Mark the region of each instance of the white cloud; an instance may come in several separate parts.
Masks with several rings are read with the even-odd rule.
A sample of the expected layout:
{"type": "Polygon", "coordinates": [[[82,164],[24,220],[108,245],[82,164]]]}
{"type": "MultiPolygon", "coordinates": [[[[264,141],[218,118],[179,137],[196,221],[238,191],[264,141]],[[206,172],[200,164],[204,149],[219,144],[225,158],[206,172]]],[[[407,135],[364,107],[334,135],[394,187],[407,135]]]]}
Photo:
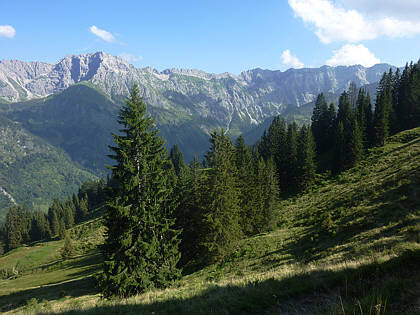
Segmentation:
{"type": "Polygon", "coordinates": [[[15,36],[16,32],[14,28],[12,26],[8,25],[0,25],[0,37],[14,38],[13,37],[15,36]]]}
{"type": "Polygon", "coordinates": [[[290,50],[284,50],[281,56],[281,60],[283,64],[283,65],[298,69],[304,67],[304,64],[301,62],[299,60],[296,56],[291,54],[290,50]]]}
{"type": "Polygon", "coordinates": [[[368,48],[361,44],[357,45],[348,44],[337,50],[333,51],[333,55],[330,59],[326,61],[326,64],[330,66],[347,65],[352,65],[359,64],[366,67],[370,67],[376,64],[380,63],[380,59],[377,58],[368,48]]]}
{"type": "MultiPolygon", "coordinates": [[[[375,15],[372,10],[363,12],[363,13],[352,8],[346,8],[335,3],[329,0],[287,0],[293,10],[296,16],[301,18],[306,23],[314,26],[316,34],[322,43],[330,43],[336,41],[359,42],[359,41],[375,39],[381,36],[396,37],[405,37],[420,34],[420,21],[417,19],[410,19],[388,13],[389,14],[375,15]]],[[[341,3],[348,2],[348,3],[355,2],[359,0],[342,0],[341,3]]],[[[382,2],[375,0],[380,8],[382,2]]]]}
{"type": "Polygon", "coordinates": [[[401,1],[389,0],[368,0],[370,1],[362,0],[340,0],[340,4],[345,7],[352,8],[357,10],[368,15],[376,17],[392,17],[397,19],[408,20],[413,22],[417,21],[420,14],[420,1],[416,0],[405,0],[401,1]]]}
{"type": "Polygon", "coordinates": [[[115,37],[109,32],[105,30],[99,28],[94,25],[89,28],[90,32],[99,37],[105,41],[110,43],[115,41],[115,37]]]}
{"type": "Polygon", "coordinates": [[[125,60],[130,63],[137,62],[141,61],[143,58],[143,56],[135,56],[131,54],[127,53],[122,53],[118,56],[121,58],[125,60]]]}

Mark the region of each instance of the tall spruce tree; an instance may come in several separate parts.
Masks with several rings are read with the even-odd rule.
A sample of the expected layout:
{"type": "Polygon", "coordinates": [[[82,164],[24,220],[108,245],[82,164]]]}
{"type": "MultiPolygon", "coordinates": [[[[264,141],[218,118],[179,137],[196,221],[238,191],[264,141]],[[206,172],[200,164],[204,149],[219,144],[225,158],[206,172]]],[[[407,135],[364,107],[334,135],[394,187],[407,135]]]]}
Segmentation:
{"type": "Polygon", "coordinates": [[[334,164],[333,168],[334,172],[338,173],[343,170],[345,169],[345,159],[346,159],[345,155],[346,143],[344,127],[343,122],[339,121],[337,125],[335,141],[334,148],[334,158],[333,162],[334,164]]]}
{"type": "Polygon", "coordinates": [[[205,193],[206,186],[204,183],[204,179],[203,172],[200,168],[200,164],[195,156],[193,160],[187,167],[180,170],[175,189],[175,193],[178,203],[175,213],[176,219],[176,227],[182,229],[180,246],[181,256],[180,264],[183,266],[198,260],[200,253],[201,255],[200,238],[202,231],[202,220],[203,210],[205,206],[204,202],[202,202],[202,198],[205,193]]]}
{"type": "Polygon", "coordinates": [[[208,192],[206,198],[207,209],[204,215],[203,223],[206,230],[203,239],[202,244],[205,252],[204,256],[207,261],[218,261],[223,259],[226,255],[230,254],[235,247],[242,234],[239,222],[239,218],[240,208],[239,203],[240,193],[238,188],[237,175],[237,171],[235,159],[235,150],[233,145],[223,129],[219,132],[215,130],[211,135],[211,146],[210,150],[206,156],[207,161],[210,168],[208,176],[208,192]]]}
{"type": "Polygon", "coordinates": [[[297,166],[297,171],[298,189],[303,190],[310,186],[314,180],[315,176],[316,167],[315,160],[315,153],[313,135],[312,137],[311,129],[304,124],[299,131],[298,139],[297,158],[298,163],[297,166]]]}
{"type": "Polygon", "coordinates": [[[297,155],[297,149],[298,145],[297,141],[298,129],[297,125],[294,121],[293,123],[289,124],[287,130],[287,136],[285,152],[286,160],[287,161],[286,166],[282,169],[278,170],[279,176],[279,183],[281,192],[294,193],[297,189],[297,175],[298,177],[297,168],[298,164],[297,155]]]}
{"type": "Polygon", "coordinates": [[[258,172],[258,181],[256,185],[259,191],[259,198],[261,201],[259,211],[253,216],[254,224],[254,233],[258,233],[270,231],[274,228],[276,222],[275,219],[275,212],[277,203],[279,199],[279,191],[275,163],[271,157],[266,163],[261,159],[259,163],[258,172]]]}
{"type": "Polygon", "coordinates": [[[171,148],[170,152],[169,157],[173,164],[176,175],[179,176],[180,171],[185,168],[185,164],[182,152],[177,144],[176,144],[171,148]]]}
{"type": "Polygon", "coordinates": [[[171,190],[165,170],[168,164],[167,153],[163,146],[163,141],[158,136],[152,118],[146,114],[146,106],[140,97],[138,87],[134,85],[125,105],[121,110],[119,117],[119,123],[123,126],[119,135],[113,135],[116,146],[110,149],[115,153],[109,156],[117,163],[110,167],[112,171],[113,186],[109,192],[105,222],[107,230],[106,239],[103,249],[104,261],[104,268],[100,282],[100,287],[105,297],[125,297],[137,294],[153,287],[166,287],[181,275],[177,266],[180,256],[178,249],[180,231],[174,229],[173,204],[171,198],[171,190]]]}
{"type": "Polygon", "coordinates": [[[252,163],[252,157],[250,149],[245,144],[244,138],[241,136],[237,138],[235,145],[235,154],[236,166],[238,173],[238,186],[240,190],[240,207],[241,211],[240,216],[240,223],[245,234],[253,234],[253,220],[252,212],[256,209],[253,200],[256,196],[254,182],[254,171],[252,163]]]}
{"type": "Polygon", "coordinates": [[[350,168],[354,166],[361,160],[363,153],[363,138],[362,133],[358,124],[358,120],[355,116],[352,122],[351,132],[348,141],[348,145],[346,149],[347,152],[346,157],[347,157],[346,162],[346,168],[350,168]]]}
{"type": "Polygon", "coordinates": [[[390,72],[384,74],[380,81],[378,88],[375,106],[374,117],[374,125],[375,145],[382,146],[384,145],[385,139],[389,136],[390,132],[390,116],[392,116],[392,102],[393,98],[392,89],[392,69],[390,72]]]}
{"type": "Polygon", "coordinates": [[[327,151],[331,145],[328,133],[329,131],[330,120],[329,115],[329,111],[328,106],[323,93],[318,95],[313,112],[311,120],[312,120],[311,128],[312,132],[316,145],[317,152],[320,153],[327,151]]]}

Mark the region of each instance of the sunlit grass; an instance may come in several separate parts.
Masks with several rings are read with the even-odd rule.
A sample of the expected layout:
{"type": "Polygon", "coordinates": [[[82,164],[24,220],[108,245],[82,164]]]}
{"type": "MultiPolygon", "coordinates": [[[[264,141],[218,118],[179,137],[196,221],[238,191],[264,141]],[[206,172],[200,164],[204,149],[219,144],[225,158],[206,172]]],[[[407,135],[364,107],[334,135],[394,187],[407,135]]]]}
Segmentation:
{"type": "Polygon", "coordinates": [[[311,192],[281,202],[278,215],[278,230],[242,240],[235,252],[220,263],[208,266],[194,272],[186,270],[184,277],[170,288],[162,290],[156,289],[125,300],[103,301],[95,286],[94,275],[100,271],[101,256],[97,247],[103,240],[103,228],[97,219],[74,228],[71,234],[78,250],[76,256],[68,260],[56,258],[63,241],[47,243],[19,249],[0,259],[0,264],[12,266],[21,259],[23,264],[28,257],[36,257],[26,267],[26,273],[15,279],[2,281],[0,285],[0,308],[7,313],[25,313],[152,314],[220,314],[249,313],[336,314],[416,314],[420,309],[420,162],[420,128],[395,135],[385,147],[372,150],[370,156],[359,166],[331,179],[320,178],[311,192]]]}

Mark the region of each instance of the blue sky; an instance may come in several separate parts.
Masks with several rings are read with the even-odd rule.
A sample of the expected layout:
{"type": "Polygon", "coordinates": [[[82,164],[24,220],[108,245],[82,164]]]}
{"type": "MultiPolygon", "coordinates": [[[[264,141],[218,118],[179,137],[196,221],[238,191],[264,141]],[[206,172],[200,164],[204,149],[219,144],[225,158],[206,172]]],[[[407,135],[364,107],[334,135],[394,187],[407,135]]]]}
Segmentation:
{"type": "Polygon", "coordinates": [[[368,66],[381,62],[402,66],[407,61],[417,61],[420,56],[420,0],[393,1],[389,0],[272,0],[153,1],[99,1],[87,0],[57,1],[7,0],[0,2],[0,59],[18,59],[28,61],[43,61],[53,63],[67,55],[101,51],[123,57],[138,67],[150,66],[160,70],[168,68],[194,68],[216,73],[227,72],[238,73],[255,67],[285,70],[291,67],[318,67],[325,64],[338,65],[362,64],[368,66]]]}

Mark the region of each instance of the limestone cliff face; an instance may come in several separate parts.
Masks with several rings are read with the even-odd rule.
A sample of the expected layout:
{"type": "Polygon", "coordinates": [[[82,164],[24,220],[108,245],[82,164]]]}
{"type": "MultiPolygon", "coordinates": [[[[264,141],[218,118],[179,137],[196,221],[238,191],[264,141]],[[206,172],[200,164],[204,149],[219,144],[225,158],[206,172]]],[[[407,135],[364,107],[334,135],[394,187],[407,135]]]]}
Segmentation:
{"type": "Polygon", "coordinates": [[[345,89],[352,80],[359,86],[378,82],[384,71],[388,71],[391,66],[386,64],[379,64],[367,69],[362,66],[309,68],[303,69],[290,69],[284,72],[258,69],[246,71],[237,76],[228,73],[212,74],[198,70],[168,69],[161,72],[151,68],[136,68],[121,58],[99,52],[91,54],[75,55],[65,57],[54,65],[40,62],[25,62],[14,60],[0,60],[0,98],[9,102],[15,102],[44,97],[61,91],[76,83],[89,81],[99,87],[111,98],[116,99],[126,96],[133,83],[138,83],[144,98],[149,106],[175,112],[179,115],[196,117],[214,120],[229,130],[233,121],[248,125],[256,124],[283,111],[286,105],[300,106],[313,100],[321,92],[338,93],[345,89]]]}

